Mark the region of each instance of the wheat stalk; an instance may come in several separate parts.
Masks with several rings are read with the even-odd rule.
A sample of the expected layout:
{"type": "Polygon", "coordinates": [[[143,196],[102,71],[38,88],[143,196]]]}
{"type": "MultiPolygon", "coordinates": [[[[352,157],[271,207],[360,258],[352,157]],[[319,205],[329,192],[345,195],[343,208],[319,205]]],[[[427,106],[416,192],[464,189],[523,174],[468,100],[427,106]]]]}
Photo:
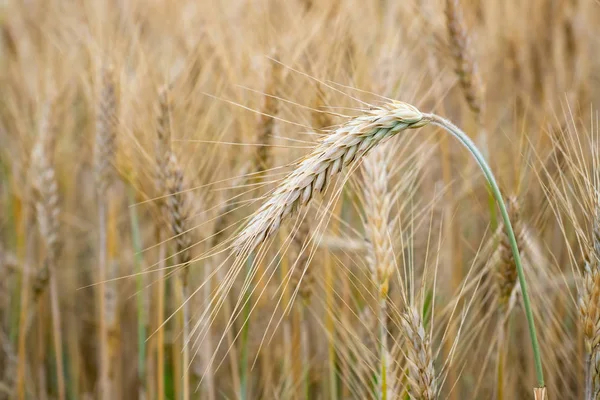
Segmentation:
{"type": "Polygon", "coordinates": [[[190,396],[190,353],[189,348],[190,344],[189,307],[189,267],[192,260],[191,248],[193,239],[191,230],[189,226],[189,205],[186,201],[187,192],[184,182],[183,172],[171,147],[171,131],[169,87],[163,87],[159,93],[156,155],[155,153],[157,167],[156,182],[156,188],[159,193],[159,197],[166,196],[159,203],[163,216],[168,222],[174,240],[178,274],[176,278],[176,288],[182,304],[183,323],[183,355],[182,359],[183,381],[183,399],[188,400],[190,396]]]}
{"type": "Polygon", "coordinates": [[[430,340],[429,336],[424,327],[420,313],[416,307],[410,305],[405,312],[402,319],[402,323],[407,341],[407,346],[406,357],[408,368],[407,378],[408,388],[408,392],[411,399],[420,400],[431,400],[436,398],[437,392],[437,384],[433,362],[433,358],[430,340]]]}
{"type": "Polygon", "coordinates": [[[232,247],[239,253],[250,252],[279,229],[282,222],[300,207],[308,204],[314,195],[324,191],[330,179],[345,167],[351,167],[371,149],[380,143],[404,130],[422,126],[427,123],[420,112],[414,106],[401,102],[393,102],[371,109],[364,115],[353,119],[344,124],[323,140],[319,144],[312,153],[297,165],[293,172],[288,175],[252,218],[248,224],[235,240],[232,247]]]}
{"type": "Polygon", "coordinates": [[[265,87],[262,107],[257,128],[259,145],[256,150],[254,163],[255,165],[254,169],[258,174],[258,178],[262,178],[262,174],[272,163],[271,158],[272,154],[270,145],[272,140],[275,124],[275,117],[278,112],[279,106],[279,101],[277,98],[278,89],[281,84],[282,64],[278,62],[278,57],[275,49],[270,57],[274,60],[271,64],[271,68],[265,87]]]}
{"type": "Polygon", "coordinates": [[[116,87],[111,66],[102,69],[101,88],[96,120],[96,141],[94,149],[95,171],[95,178],[98,197],[99,243],[99,263],[97,272],[99,311],[99,323],[98,327],[99,337],[100,366],[99,371],[100,393],[101,399],[106,400],[110,399],[112,395],[111,391],[110,372],[109,338],[106,314],[107,292],[105,283],[108,275],[107,244],[107,205],[108,201],[107,190],[114,174],[113,167],[116,148],[117,112],[117,98],[116,87]]]}
{"type": "Polygon", "coordinates": [[[44,264],[42,271],[42,284],[44,288],[49,281],[53,332],[53,339],[55,354],[58,391],[58,398],[62,400],[66,397],[63,365],[60,308],[58,296],[58,287],[56,275],[56,264],[58,260],[60,244],[59,239],[60,224],[59,219],[60,212],[59,203],[58,184],[55,171],[53,154],[55,142],[54,128],[51,123],[50,106],[45,108],[40,129],[40,136],[33,150],[32,161],[34,184],[36,215],[41,238],[45,242],[46,252],[44,264]]]}

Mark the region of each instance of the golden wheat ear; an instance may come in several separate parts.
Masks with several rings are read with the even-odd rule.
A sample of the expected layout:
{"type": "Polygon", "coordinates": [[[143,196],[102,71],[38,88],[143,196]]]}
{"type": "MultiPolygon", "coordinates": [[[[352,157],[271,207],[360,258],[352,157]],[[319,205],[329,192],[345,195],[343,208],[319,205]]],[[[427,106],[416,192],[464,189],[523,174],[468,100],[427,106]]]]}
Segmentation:
{"type": "Polygon", "coordinates": [[[323,192],[331,178],[337,174],[345,167],[350,168],[374,147],[404,130],[421,127],[427,123],[423,118],[423,114],[409,104],[401,102],[393,102],[371,109],[366,114],[353,119],[342,125],[321,141],[312,153],[298,164],[290,174],[283,180],[234,241],[233,248],[239,253],[250,252],[278,230],[282,222],[303,206],[307,205],[315,194],[323,192]]]}

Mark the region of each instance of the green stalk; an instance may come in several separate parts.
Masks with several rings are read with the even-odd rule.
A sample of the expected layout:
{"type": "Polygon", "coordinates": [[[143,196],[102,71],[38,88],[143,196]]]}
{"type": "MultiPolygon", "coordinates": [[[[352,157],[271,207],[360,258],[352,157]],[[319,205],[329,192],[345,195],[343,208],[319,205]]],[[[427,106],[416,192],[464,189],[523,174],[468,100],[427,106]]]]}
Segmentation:
{"type": "Polygon", "coordinates": [[[542,364],[539,345],[530,301],[525,277],[516,239],[508,214],[504,201],[494,176],[483,156],[469,137],[461,130],[449,121],[441,117],[434,114],[424,114],[424,119],[428,120],[433,124],[442,128],[459,140],[470,152],[474,157],[484,174],[487,180],[500,209],[501,214],[507,233],[511,247],[521,287],[524,308],[528,324],[529,332],[532,345],[538,388],[545,388],[542,364]]]}
{"type": "MultiPolygon", "coordinates": [[[[137,317],[138,353],[138,376],[140,388],[140,392],[143,392],[145,372],[146,360],[146,317],[144,307],[143,294],[144,286],[141,266],[143,262],[141,254],[143,249],[141,241],[138,216],[136,207],[129,207],[130,211],[130,217],[132,233],[132,240],[134,249],[135,271],[137,275],[136,280],[136,295],[137,317]]],[[[130,205],[135,204],[133,189],[130,188],[128,195],[130,205]]]]}

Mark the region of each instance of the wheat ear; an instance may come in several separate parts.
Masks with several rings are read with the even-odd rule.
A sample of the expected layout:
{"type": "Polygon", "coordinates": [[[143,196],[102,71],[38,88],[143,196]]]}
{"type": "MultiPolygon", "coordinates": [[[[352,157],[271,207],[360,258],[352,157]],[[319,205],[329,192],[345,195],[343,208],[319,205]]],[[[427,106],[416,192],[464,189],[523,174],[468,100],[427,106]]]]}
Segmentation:
{"type": "Polygon", "coordinates": [[[420,400],[431,400],[436,398],[437,392],[437,383],[435,375],[431,345],[429,336],[424,327],[421,316],[417,308],[412,306],[407,308],[402,319],[402,323],[407,341],[407,347],[406,356],[408,367],[407,379],[408,385],[408,392],[411,399],[420,400]]]}
{"type": "Polygon", "coordinates": [[[282,66],[278,61],[277,51],[273,51],[271,58],[274,60],[271,64],[271,70],[267,77],[267,81],[264,89],[265,94],[257,128],[258,136],[257,140],[259,144],[256,150],[254,164],[254,169],[258,174],[259,179],[262,174],[272,163],[271,157],[272,153],[270,143],[271,145],[275,124],[274,116],[278,113],[279,105],[279,101],[277,97],[278,89],[281,84],[282,66]]]}
{"type": "MultiPolygon", "coordinates": [[[[509,302],[516,287],[518,276],[514,258],[512,254],[510,242],[507,235],[503,234],[500,240],[499,247],[499,261],[496,270],[496,279],[499,297],[498,300],[500,309],[502,316],[510,311],[509,306],[509,302]]],[[[507,201],[508,212],[512,223],[513,223],[518,247],[520,252],[522,251],[523,236],[524,234],[521,223],[519,205],[516,197],[510,196],[507,201]]]]}
{"type": "Polygon", "coordinates": [[[38,226],[42,239],[45,243],[46,252],[42,276],[44,283],[49,282],[52,319],[53,327],[53,340],[55,355],[58,392],[59,400],[66,398],[63,364],[61,322],[56,269],[60,249],[59,236],[60,224],[59,219],[60,213],[58,187],[53,155],[55,142],[55,133],[52,125],[51,106],[46,106],[45,115],[42,119],[42,126],[40,130],[40,137],[33,151],[32,164],[34,180],[35,204],[38,226]]]}
{"type": "Polygon", "coordinates": [[[105,283],[107,278],[108,263],[107,256],[107,238],[108,234],[107,223],[108,196],[107,190],[111,183],[114,174],[113,167],[116,149],[117,111],[118,106],[116,88],[112,68],[108,67],[102,69],[101,89],[96,119],[95,166],[95,176],[98,200],[99,242],[99,263],[97,273],[97,279],[99,323],[98,329],[99,337],[99,357],[100,361],[99,376],[100,398],[106,400],[111,398],[109,335],[106,314],[106,300],[107,292],[105,283]]]}
{"type": "Polygon", "coordinates": [[[450,48],[452,56],[455,62],[455,70],[468,105],[479,123],[481,123],[483,108],[483,86],[480,78],[476,61],[472,54],[468,33],[465,26],[460,5],[459,0],[446,0],[446,8],[447,28],[450,41],[450,48]]]}
{"type": "Polygon", "coordinates": [[[370,110],[364,115],[353,119],[344,124],[320,142],[313,152],[296,166],[293,172],[289,174],[260,208],[234,242],[233,247],[238,252],[250,252],[279,229],[282,222],[300,207],[306,205],[316,193],[323,192],[329,180],[344,167],[350,167],[376,145],[404,130],[422,126],[428,122],[423,120],[423,114],[411,105],[401,102],[393,102],[370,110]]]}

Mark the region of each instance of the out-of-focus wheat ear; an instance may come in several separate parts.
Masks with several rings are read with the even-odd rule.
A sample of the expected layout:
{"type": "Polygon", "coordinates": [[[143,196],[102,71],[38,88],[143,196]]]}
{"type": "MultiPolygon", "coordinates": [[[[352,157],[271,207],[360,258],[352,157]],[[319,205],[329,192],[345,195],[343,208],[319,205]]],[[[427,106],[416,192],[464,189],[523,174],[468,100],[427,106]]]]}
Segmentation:
{"type": "Polygon", "coordinates": [[[267,77],[264,92],[265,94],[257,128],[257,146],[254,163],[254,168],[255,172],[264,172],[272,163],[271,159],[272,155],[271,145],[275,124],[275,118],[278,112],[279,106],[279,101],[277,97],[280,90],[282,71],[282,66],[278,61],[277,51],[273,50],[271,57],[271,67],[267,77]]]}
{"type": "Polygon", "coordinates": [[[387,322],[387,309],[389,282],[395,270],[395,264],[390,223],[390,216],[392,209],[392,195],[388,189],[389,173],[389,161],[385,147],[375,148],[364,160],[363,165],[364,182],[363,180],[364,224],[368,245],[367,260],[377,291],[379,323],[379,340],[380,384],[379,391],[380,399],[385,400],[388,394],[388,374],[389,356],[387,322]]]}
{"type": "Polygon", "coordinates": [[[437,382],[434,369],[433,354],[431,347],[431,339],[428,332],[425,330],[421,316],[418,309],[413,306],[409,306],[406,310],[402,318],[402,323],[406,340],[406,359],[408,368],[407,377],[408,392],[411,399],[420,400],[428,400],[435,399],[437,395],[437,382]]]}
{"type": "Polygon", "coordinates": [[[179,297],[182,302],[183,326],[182,370],[183,374],[183,400],[190,400],[190,353],[189,349],[191,345],[190,338],[189,286],[189,268],[192,260],[191,249],[193,240],[192,231],[189,226],[189,206],[184,199],[188,193],[184,185],[184,175],[175,155],[172,151],[169,156],[166,174],[166,187],[167,191],[166,204],[171,230],[174,237],[176,252],[177,268],[179,272],[176,277],[177,285],[181,284],[179,297]]]}
{"type": "MultiPolygon", "coordinates": [[[[156,173],[155,178],[155,184],[157,196],[157,203],[160,207],[164,206],[166,200],[162,197],[167,193],[166,184],[166,173],[169,161],[169,156],[171,152],[171,135],[170,102],[169,98],[170,94],[169,86],[165,86],[160,89],[158,98],[156,114],[157,118],[156,132],[157,138],[155,148],[155,158],[156,164],[155,169],[156,173]]],[[[162,209],[163,217],[167,215],[166,210],[162,209]]]]}
{"type": "Polygon", "coordinates": [[[235,239],[233,247],[238,254],[248,254],[278,230],[282,222],[302,207],[306,206],[315,195],[325,190],[329,181],[345,167],[352,167],[375,146],[384,141],[407,129],[416,128],[426,125],[429,121],[423,118],[423,114],[414,107],[406,103],[393,101],[380,107],[374,107],[362,115],[350,120],[339,127],[321,141],[310,154],[297,164],[292,172],[283,180],[235,239]]]}
{"type": "Polygon", "coordinates": [[[580,289],[579,310],[582,331],[583,331],[585,350],[585,400],[595,399],[596,385],[593,383],[597,381],[597,371],[594,359],[598,351],[598,346],[600,343],[600,267],[597,255],[591,252],[584,266],[583,281],[580,289]]]}
{"type": "Polygon", "coordinates": [[[192,237],[192,233],[189,227],[189,206],[186,202],[187,191],[184,185],[184,179],[183,172],[174,153],[170,152],[166,172],[166,209],[168,212],[168,218],[176,246],[177,258],[184,286],[187,286],[189,271],[189,265],[192,259],[191,255],[192,237]]]}
{"type": "Polygon", "coordinates": [[[55,128],[52,123],[53,119],[51,105],[44,107],[44,114],[41,121],[38,141],[35,145],[32,158],[33,180],[35,199],[36,217],[41,238],[45,245],[46,254],[42,269],[41,286],[38,291],[39,294],[49,281],[50,287],[50,295],[53,330],[53,341],[55,354],[58,394],[60,400],[65,399],[66,394],[63,365],[62,338],[59,298],[56,270],[59,255],[60,243],[60,224],[59,220],[60,214],[58,186],[54,162],[55,128]]]}
{"type": "MultiPolygon", "coordinates": [[[[506,361],[507,326],[508,318],[514,304],[512,304],[516,298],[515,294],[518,289],[518,275],[515,262],[510,245],[509,239],[503,226],[499,226],[497,233],[500,237],[498,248],[496,252],[492,257],[492,260],[497,260],[495,269],[497,292],[498,290],[498,314],[499,320],[497,328],[498,335],[497,350],[496,381],[496,395],[498,399],[503,399],[506,361]]],[[[507,207],[510,219],[513,226],[520,254],[523,252],[524,230],[523,225],[521,221],[518,200],[516,196],[510,196],[507,200],[507,207]]]]}
{"type": "Polygon", "coordinates": [[[481,79],[479,75],[478,66],[470,45],[470,38],[464,22],[461,8],[459,0],[446,0],[446,9],[447,27],[449,38],[450,50],[455,63],[455,70],[468,105],[477,120],[480,124],[484,110],[483,95],[483,87],[481,79]]]}
{"type": "Polygon", "coordinates": [[[109,66],[104,66],[101,73],[100,90],[96,113],[96,135],[94,151],[96,189],[98,196],[98,209],[99,231],[98,239],[99,263],[97,271],[97,295],[99,319],[98,329],[99,343],[99,365],[98,374],[100,399],[107,400],[112,399],[111,369],[108,326],[106,316],[107,292],[105,283],[108,277],[108,269],[107,240],[108,232],[107,221],[108,197],[107,190],[111,184],[115,174],[114,167],[118,121],[118,101],[117,87],[113,68],[109,66]]]}
{"type": "Polygon", "coordinates": [[[328,102],[326,93],[324,92],[321,84],[317,82],[316,87],[316,92],[313,100],[311,116],[311,124],[314,129],[321,131],[332,126],[332,121],[330,115],[327,111],[327,106],[328,102]]]}
{"type": "Polygon", "coordinates": [[[117,131],[118,121],[118,101],[117,86],[114,69],[109,65],[104,67],[101,72],[101,85],[96,113],[96,131],[94,152],[95,170],[97,190],[100,195],[104,194],[115,174],[114,165],[116,150],[117,131]]]}
{"type": "MultiPolygon", "coordinates": [[[[502,316],[511,309],[510,302],[513,294],[517,286],[518,277],[514,259],[508,238],[503,227],[500,227],[502,234],[500,239],[498,253],[499,251],[499,260],[496,269],[496,279],[498,291],[498,300],[499,306],[502,316]]],[[[514,228],[515,234],[520,252],[522,253],[523,239],[524,232],[520,216],[520,212],[518,200],[514,195],[507,199],[507,206],[510,218],[514,228]]]]}

